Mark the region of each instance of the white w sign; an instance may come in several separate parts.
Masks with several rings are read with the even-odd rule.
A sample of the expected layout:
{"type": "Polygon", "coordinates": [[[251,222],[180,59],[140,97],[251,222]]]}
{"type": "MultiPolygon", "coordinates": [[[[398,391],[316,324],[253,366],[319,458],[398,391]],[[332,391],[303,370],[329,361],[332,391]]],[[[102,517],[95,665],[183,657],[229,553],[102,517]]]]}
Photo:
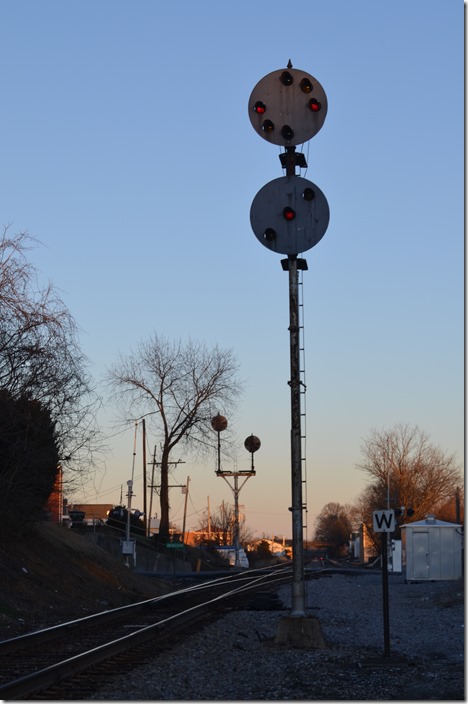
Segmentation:
{"type": "Polygon", "coordinates": [[[395,529],[395,515],[393,509],[389,509],[387,510],[381,510],[373,512],[373,528],[374,532],[393,532],[395,529]]]}

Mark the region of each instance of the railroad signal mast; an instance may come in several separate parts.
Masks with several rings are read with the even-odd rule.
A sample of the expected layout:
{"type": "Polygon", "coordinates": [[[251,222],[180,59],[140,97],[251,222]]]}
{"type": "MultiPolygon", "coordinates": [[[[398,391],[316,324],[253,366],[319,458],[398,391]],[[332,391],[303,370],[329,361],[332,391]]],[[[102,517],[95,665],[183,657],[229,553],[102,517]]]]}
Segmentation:
{"type": "Polygon", "coordinates": [[[233,491],[234,497],[234,532],[235,566],[239,568],[240,564],[239,546],[240,548],[239,523],[239,493],[249,478],[255,476],[254,455],[261,447],[261,442],[259,438],[252,434],[245,439],[244,446],[251,455],[251,464],[249,470],[223,470],[221,464],[221,447],[220,434],[227,428],[228,424],[227,419],[219,413],[211,420],[212,428],[217,432],[217,464],[216,475],[222,477],[233,491]],[[242,482],[239,486],[239,477],[243,478],[242,482]],[[233,484],[231,484],[228,478],[233,478],[233,484]]]}
{"type": "Polygon", "coordinates": [[[322,647],[323,640],[317,619],[307,616],[305,604],[303,537],[304,508],[302,492],[302,461],[299,295],[298,271],[308,270],[306,260],[297,256],[317,245],[328,228],[330,214],[327,200],[317,185],[306,179],[296,175],[296,169],[308,167],[303,153],[296,152],[296,147],[314,137],[323,126],[328,108],[325,91],[317,79],[302,70],[294,69],[289,61],[287,68],[274,71],[260,80],[251,93],[248,107],[250,122],[259,136],[274,145],[285,148],[279,159],[286,175],[267,183],[255,196],[249,213],[252,229],[259,242],[273,252],[288,255],[281,262],[283,270],[289,272],[290,358],[291,431],[291,469],[293,562],[292,607],[289,620],[281,625],[277,637],[277,642],[292,643],[297,646],[322,647]]]}

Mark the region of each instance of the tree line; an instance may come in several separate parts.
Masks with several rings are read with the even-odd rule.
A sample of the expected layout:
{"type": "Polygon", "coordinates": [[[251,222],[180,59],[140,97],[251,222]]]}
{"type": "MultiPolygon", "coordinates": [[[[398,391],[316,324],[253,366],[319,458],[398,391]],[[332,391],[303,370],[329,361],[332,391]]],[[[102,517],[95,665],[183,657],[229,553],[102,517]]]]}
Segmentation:
{"type": "Polygon", "coordinates": [[[98,430],[95,421],[96,397],[87,368],[87,361],[80,349],[75,321],[52,285],[40,286],[37,271],[27,259],[27,253],[35,241],[26,233],[10,235],[9,228],[4,228],[0,241],[0,477],[3,483],[0,498],[0,526],[3,531],[20,530],[38,518],[51,491],[60,467],[66,468],[70,480],[91,470],[93,450],[97,449],[98,430]]]}
{"type": "MultiPolygon", "coordinates": [[[[9,228],[5,228],[0,243],[0,475],[3,490],[0,496],[0,527],[5,531],[25,527],[40,516],[60,470],[70,491],[77,477],[82,485],[93,473],[96,458],[104,447],[95,415],[101,403],[88,370],[88,362],[79,345],[77,324],[52,284],[38,285],[38,272],[27,259],[27,252],[36,242],[26,233],[11,235],[9,228]]],[[[216,442],[211,420],[219,413],[233,415],[243,387],[236,358],[232,351],[194,341],[171,341],[155,333],[109,368],[106,377],[111,400],[120,411],[121,420],[147,418],[159,442],[160,496],[160,537],[164,542],[170,533],[169,481],[171,459],[176,451],[182,450],[201,455],[214,452],[216,442]]],[[[416,427],[399,425],[388,431],[372,431],[362,446],[362,462],[357,467],[367,475],[368,484],[352,507],[329,503],[317,518],[315,539],[330,541],[338,550],[346,542],[353,527],[360,523],[372,527],[372,511],[378,508],[412,507],[414,520],[422,519],[429,512],[447,515],[457,487],[461,486],[462,476],[455,457],[432,445],[427,435],[416,427]]],[[[223,455],[232,457],[233,447],[229,427],[223,435],[223,455]]],[[[225,515],[220,523],[220,530],[227,530],[225,515]]]]}
{"type": "Polygon", "coordinates": [[[396,530],[394,536],[399,539],[403,523],[423,520],[428,514],[433,514],[439,519],[451,522],[463,522],[464,517],[463,485],[463,474],[455,456],[432,444],[428,435],[418,427],[400,423],[389,430],[371,430],[369,436],[363,440],[361,448],[362,459],[356,468],[365,474],[368,481],[364,489],[353,504],[341,505],[333,501],[324,506],[316,520],[314,539],[329,543],[331,554],[338,555],[345,553],[351,532],[363,524],[371,540],[377,546],[378,536],[373,534],[373,511],[384,509],[394,509],[396,518],[396,530]]]}
{"type": "MultiPolygon", "coordinates": [[[[38,272],[28,260],[27,252],[37,242],[26,233],[12,234],[7,226],[0,241],[0,476],[3,488],[0,498],[0,527],[5,531],[25,528],[39,517],[52,490],[59,471],[63,471],[67,488],[72,491],[74,478],[79,478],[82,485],[93,471],[96,457],[104,447],[95,415],[102,401],[96,392],[88,370],[88,361],[80,349],[77,324],[52,284],[38,285],[38,272]]],[[[160,442],[160,537],[164,542],[169,535],[169,474],[172,454],[179,447],[202,454],[213,449],[214,437],[211,420],[220,410],[228,414],[233,412],[243,386],[238,374],[238,364],[232,351],[190,340],[186,343],[170,341],[155,334],[110,368],[106,377],[112,400],[122,412],[122,418],[149,416],[160,442]]],[[[229,451],[229,431],[222,451],[229,451]]]]}

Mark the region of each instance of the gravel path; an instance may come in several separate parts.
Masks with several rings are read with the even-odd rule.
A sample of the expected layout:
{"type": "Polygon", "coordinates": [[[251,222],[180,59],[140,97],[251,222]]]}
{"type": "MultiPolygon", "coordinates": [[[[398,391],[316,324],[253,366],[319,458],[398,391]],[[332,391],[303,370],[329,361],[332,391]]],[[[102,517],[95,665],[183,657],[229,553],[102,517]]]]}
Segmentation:
{"type": "Polygon", "coordinates": [[[305,650],[275,645],[274,640],[280,617],[287,615],[291,600],[291,586],[281,587],[279,594],[286,609],[274,611],[234,611],[208,627],[176,649],[143,664],[130,675],[115,678],[95,695],[94,700],[224,701],[319,700],[373,701],[378,700],[436,700],[441,701],[464,700],[464,624],[463,583],[449,581],[406,584],[402,575],[389,575],[390,633],[390,658],[384,658],[382,583],[381,574],[359,572],[345,574],[327,573],[325,577],[307,582],[307,612],[318,617],[327,648],[319,650],[305,650]]]}

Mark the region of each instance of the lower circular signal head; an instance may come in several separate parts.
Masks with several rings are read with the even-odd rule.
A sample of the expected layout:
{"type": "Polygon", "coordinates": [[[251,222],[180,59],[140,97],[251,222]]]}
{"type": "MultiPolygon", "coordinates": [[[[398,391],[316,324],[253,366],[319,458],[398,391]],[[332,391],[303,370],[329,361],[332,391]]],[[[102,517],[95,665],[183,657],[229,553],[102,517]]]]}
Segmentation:
{"type": "Polygon", "coordinates": [[[287,176],[270,181],[258,192],[253,201],[250,212],[250,219],[253,232],[259,241],[270,250],[281,254],[298,255],[314,247],[322,238],[328,227],[330,215],[328,203],[323,193],[314,183],[297,176],[287,176]]]}

